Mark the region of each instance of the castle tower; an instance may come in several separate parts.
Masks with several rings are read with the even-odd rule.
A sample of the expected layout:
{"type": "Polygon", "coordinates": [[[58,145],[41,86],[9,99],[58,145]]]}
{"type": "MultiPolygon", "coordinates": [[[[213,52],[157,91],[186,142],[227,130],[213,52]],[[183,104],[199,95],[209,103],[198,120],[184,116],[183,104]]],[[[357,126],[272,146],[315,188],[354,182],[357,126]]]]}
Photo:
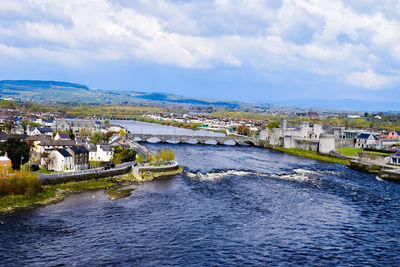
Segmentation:
{"type": "Polygon", "coordinates": [[[282,126],[281,127],[283,131],[284,129],[284,132],[287,128],[287,121],[288,120],[284,119],[282,121],[282,126]]]}
{"type": "Polygon", "coordinates": [[[318,151],[319,153],[328,154],[332,151],[335,151],[335,136],[331,134],[321,134],[320,137],[319,146],[318,151]]]}

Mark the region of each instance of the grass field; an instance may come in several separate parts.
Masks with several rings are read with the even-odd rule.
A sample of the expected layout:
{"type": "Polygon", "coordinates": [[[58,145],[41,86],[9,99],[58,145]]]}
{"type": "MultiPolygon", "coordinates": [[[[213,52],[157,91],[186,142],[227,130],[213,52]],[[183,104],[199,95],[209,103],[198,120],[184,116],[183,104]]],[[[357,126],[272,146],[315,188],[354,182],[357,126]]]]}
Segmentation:
{"type": "Polygon", "coordinates": [[[342,148],[336,151],[336,152],[347,155],[352,156],[356,156],[358,152],[361,152],[373,154],[385,156],[389,156],[389,153],[378,152],[372,151],[364,151],[363,149],[355,148],[342,148]]]}
{"type": "Polygon", "coordinates": [[[305,150],[294,148],[288,149],[280,147],[278,147],[273,149],[292,155],[294,155],[309,158],[317,160],[329,162],[346,165],[349,163],[349,160],[342,159],[329,156],[321,155],[316,152],[305,150]]]}

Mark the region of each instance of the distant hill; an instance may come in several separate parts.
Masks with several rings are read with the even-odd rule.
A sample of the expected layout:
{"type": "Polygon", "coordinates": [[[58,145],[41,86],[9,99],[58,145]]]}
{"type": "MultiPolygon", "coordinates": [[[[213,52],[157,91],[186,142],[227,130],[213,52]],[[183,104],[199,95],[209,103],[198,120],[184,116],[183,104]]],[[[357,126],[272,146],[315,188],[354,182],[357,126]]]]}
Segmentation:
{"type": "Polygon", "coordinates": [[[274,101],[273,104],[282,105],[286,105],[298,107],[303,108],[310,108],[330,110],[340,110],[370,112],[380,112],[378,111],[387,112],[394,112],[398,113],[400,110],[400,101],[372,101],[352,99],[331,100],[323,99],[295,99],[291,100],[274,101]]]}
{"type": "Polygon", "coordinates": [[[230,108],[237,108],[241,105],[239,102],[192,98],[171,94],[146,92],[91,89],[84,85],[74,83],[54,81],[20,80],[2,80],[0,83],[0,97],[24,101],[36,101],[44,103],[73,103],[108,104],[148,104],[181,105],[192,105],[215,106],[230,108]]]}

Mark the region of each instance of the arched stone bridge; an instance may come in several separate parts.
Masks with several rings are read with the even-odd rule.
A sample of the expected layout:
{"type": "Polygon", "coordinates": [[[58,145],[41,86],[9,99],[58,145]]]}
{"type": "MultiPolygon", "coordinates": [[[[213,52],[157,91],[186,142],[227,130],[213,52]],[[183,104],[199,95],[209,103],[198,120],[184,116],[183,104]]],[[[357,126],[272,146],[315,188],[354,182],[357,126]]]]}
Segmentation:
{"type": "Polygon", "coordinates": [[[151,142],[160,143],[158,142],[165,143],[176,143],[199,144],[206,144],[225,145],[223,144],[229,145],[233,144],[234,145],[249,145],[258,146],[260,145],[260,141],[253,138],[235,136],[237,137],[205,136],[200,136],[178,135],[170,135],[150,134],[128,133],[128,139],[139,142],[151,142]]]}

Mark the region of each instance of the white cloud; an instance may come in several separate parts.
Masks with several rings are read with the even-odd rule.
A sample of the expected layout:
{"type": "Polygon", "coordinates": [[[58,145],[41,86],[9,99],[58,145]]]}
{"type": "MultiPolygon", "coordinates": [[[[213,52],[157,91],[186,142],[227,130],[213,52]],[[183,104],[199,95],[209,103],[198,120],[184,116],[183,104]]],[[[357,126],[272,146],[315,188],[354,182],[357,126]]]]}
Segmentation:
{"type": "Polygon", "coordinates": [[[168,0],[128,1],[122,0],[78,0],[62,1],[40,0],[0,0],[0,54],[22,57],[43,57],[48,60],[84,63],[93,59],[114,60],[138,59],[188,68],[213,68],[223,65],[238,67],[263,68],[267,71],[290,69],[305,71],[331,77],[342,82],[368,89],[381,88],[398,81],[377,73],[388,73],[387,60],[390,57],[390,68],[400,65],[400,14],[393,11],[394,2],[388,1],[387,6],[378,0],[369,0],[367,5],[361,5],[357,1],[333,0],[239,0],[231,1],[221,0],[176,2],[168,0]]]}
{"type": "Polygon", "coordinates": [[[362,72],[352,72],[352,73],[348,75],[347,79],[350,84],[354,86],[368,89],[373,90],[380,90],[385,86],[391,83],[392,81],[397,78],[388,76],[380,75],[375,73],[370,69],[366,70],[368,71],[362,72]]]}

